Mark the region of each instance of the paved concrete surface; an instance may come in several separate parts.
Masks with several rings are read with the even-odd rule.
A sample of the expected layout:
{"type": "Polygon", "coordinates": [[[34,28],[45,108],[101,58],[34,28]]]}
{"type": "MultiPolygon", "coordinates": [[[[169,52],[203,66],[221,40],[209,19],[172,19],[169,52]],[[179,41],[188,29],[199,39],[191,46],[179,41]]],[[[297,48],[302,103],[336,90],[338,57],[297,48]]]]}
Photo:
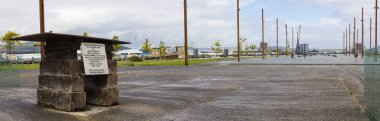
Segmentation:
{"type": "Polygon", "coordinates": [[[355,58],[353,55],[349,56],[341,55],[337,55],[337,57],[329,56],[323,56],[320,55],[316,56],[307,56],[305,59],[303,56],[301,57],[290,58],[290,55],[289,57],[281,56],[279,59],[274,57],[268,58],[264,59],[266,60],[261,59],[249,60],[243,60],[238,64],[254,64],[258,65],[267,64],[287,64],[306,65],[352,65],[357,65],[364,64],[364,61],[359,57],[355,58]]]}
{"type": "Polygon", "coordinates": [[[89,106],[84,112],[67,113],[43,108],[36,105],[36,92],[38,71],[28,71],[8,73],[1,73],[0,80],[0,120],[6,120],[61,121],[89,120],[108,121],[133,121],[137,120],[170,121],[196,120],[205,121],[241,120],[258,121],[297,121],[301,120],[330,121],[357,121],[366,120],[366,116],[362,112],[363,108],[362,104],[363,86],[362,81],[363,67],[359,65],[275,65],[245,65],[208,64],[189,67],[139,67],[119,68],[119,74],[120,104],[116,106],[106,107],[89,106]]]}

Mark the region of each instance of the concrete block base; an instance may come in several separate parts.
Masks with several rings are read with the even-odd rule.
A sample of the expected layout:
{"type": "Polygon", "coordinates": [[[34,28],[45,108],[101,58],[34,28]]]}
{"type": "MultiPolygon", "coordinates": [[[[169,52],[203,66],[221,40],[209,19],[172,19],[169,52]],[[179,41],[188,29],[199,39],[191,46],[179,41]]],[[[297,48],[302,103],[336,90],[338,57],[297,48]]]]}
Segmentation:
{"type": "Polygon", "coordinates": [[[46,56],[40,64],[39,87],[37,91],[37,101],[39,105],[49,107],[63,111],[72,111],[85,109],[86,103],[102,106],[109,106],[117,104],[119,91],[117,88],[117,62],[112,60],[112,44],[106,44],[106,51],[110,73],[107,75],[92,75],[86,76],[84,73],[84,66],[83,61],[77,59],[77,50],[80,49],[81,42],[53,41],[53,40],[46,43],[46,56]]]}
{"type": "Polygon", "coordinates": [[[98,89],[91,88],[93,89],[86,89],[87,97],[87,103],[100,106],[109,106],[118,104],[119,92],[120,91],[116,88],[112,88],[98,89]]]}
{"type": "Polygon", "coordinates": [[[85,100],[86,102],[86,93],[82,92],[68,92],[60,91],[45,89],[39,89],[38,88],[37,93],[38,104],[42,106],[49,107],[59,110],[64,111],[69,111],[82,110],[84,109],[86,105],[85,100]]]}

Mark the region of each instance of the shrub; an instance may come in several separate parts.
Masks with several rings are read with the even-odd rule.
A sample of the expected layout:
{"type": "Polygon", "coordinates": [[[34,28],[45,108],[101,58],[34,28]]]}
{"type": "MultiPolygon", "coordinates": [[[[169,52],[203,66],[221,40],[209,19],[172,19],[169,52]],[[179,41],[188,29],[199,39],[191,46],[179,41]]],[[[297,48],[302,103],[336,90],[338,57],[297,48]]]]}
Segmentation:
{"type": "Polygon", "coordinates": [[[132,56],[130,59],[131,62],[141,62],[143,60],[137,56],[132,56]]]}

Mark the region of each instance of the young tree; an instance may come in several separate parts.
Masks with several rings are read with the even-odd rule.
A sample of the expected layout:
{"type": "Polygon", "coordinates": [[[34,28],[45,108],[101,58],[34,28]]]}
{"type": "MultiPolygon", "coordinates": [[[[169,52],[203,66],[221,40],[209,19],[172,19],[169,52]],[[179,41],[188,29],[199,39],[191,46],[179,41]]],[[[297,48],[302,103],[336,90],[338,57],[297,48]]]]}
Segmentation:
{"type": "Polygon", "coordinates": [[[16,44],[18,45],[22,45],[22,43],[17,40],[8,40],[15,37],[18,37],[19,35],[18,33],[10,31],[9,31],[7,32],[6,32],[4,36],[1,37],[1,41],[5,43],[6,44],[7,54],[10,54],[11,52],[14,48],[16,44]]]}
{"type": "Polygon", "coordinates": [[[215,57],[217,57],[217,53],[219,53],[223,52],[223,48],[221,47],[222,45],[220,41],[218,39],[215,43],[214,41],[213,47],[212,45],[211,48],[215,53],[215,57]]]}
{"type": "Polygon", "coordinates": [[[162,59],[162,58],[166,56],[167,52],[166,46],[165,42],[161,41],[160,42],[158,50],[160,57],[161,61],[162,59]]]}
{"type": "Polygon", "coordinates": [[[145,53],[149,53],[152,52],[151,44],[150,43],[149,39],[145,39],[145,41],[142,47],[142,51],[145,53]]]}
{"type": "Polygon", "coordinates": [[[83,36],[85,37],[89,37],[89,34],[86,32],[84,32],[83,36]]]}
{"type": "Polygon", "coordinates": [[[249,52],[249,48],[250,48],[246,42],[245,44],[244,51],[244,55],[247,56],[248,56],[249,52]]]}
{"type": "MultiPolygon", "coordinates": [[[[113,52],[117,52],[121,50],[121,45],[120,44],[116,44],[114,45],[113,46],[113,52]]],[[[114,34],[113,39],[114,41],[118,41],[119,40],[119,36],[115,35],[114,34]]]]}
{"type": "Polygon", "coordinates": [[[255,52],[254,52],[256,48],[256,45],[254,44],[250,45],[249,47],[253,54],[253,56],[255,56],[255,52]]]}
{"type": "Polygon", "coordinates": [[[287,55],[290,54],[291,54],[292,50],[290,47],[290,45],[288,45],[287,55]]]}
{"type": "Polygon", "coordinates": [[[279,55],[282,55],[282,51],[283,53],[282,49],[279,49],[278,51],[279,55]]]}

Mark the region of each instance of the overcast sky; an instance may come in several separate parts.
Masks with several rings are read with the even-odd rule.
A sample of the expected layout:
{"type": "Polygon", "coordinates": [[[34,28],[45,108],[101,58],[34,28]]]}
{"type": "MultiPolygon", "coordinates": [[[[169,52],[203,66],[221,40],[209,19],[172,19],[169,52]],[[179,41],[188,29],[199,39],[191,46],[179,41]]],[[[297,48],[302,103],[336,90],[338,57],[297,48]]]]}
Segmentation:
{"type": "MultiPolygon", "coordinates": [[[[171,46],[183,45],[184,36],[183,31],[183,0],[45,0],[46,24],[46,31],[52,30],[56,33],[64,33],[81,35],[86,31],[92,36],[108,38],[112,38],[112,35],[119,35],[121,40],[133,42],[134,44],[128,46],[139,49],[145,38],[149,38],[155,47],[161,39],[171,46]]],[[[280,45],[285,46],[285,24],[289,25],[289,39],[291,39],[291,28],[294,27],[294,32],[298,31],[298,25],[302,24],[301,43],[309,43],[311,48],[342,48],[343,32],[349,24],[353,24],[353,16],[359,17],[356,24],[361,28],[361,6],[365,6],[365,14],[366,44],[369,45],[369,18],[374,16],[374,0],[340,0],[241,0],[241,35],[247,38],[249,43],[259,44],[261,37],[261,8],[265,8],[265,39],[275,46],[276,30],[275,19],[278,17],[280,21],[280,45]]],[[[237,35],[236,30],[236,0],[188,0],[189,38],[189,45],[196,47],[209,47],[215,40],[221,40],[224,47],[235,47],[237,35]]],[[[37,33],[39,32],[39,19],[38,0],[0,0],[0,33],[4,33],[9,30],[17,32],[23,35],[37,33]]]]}

